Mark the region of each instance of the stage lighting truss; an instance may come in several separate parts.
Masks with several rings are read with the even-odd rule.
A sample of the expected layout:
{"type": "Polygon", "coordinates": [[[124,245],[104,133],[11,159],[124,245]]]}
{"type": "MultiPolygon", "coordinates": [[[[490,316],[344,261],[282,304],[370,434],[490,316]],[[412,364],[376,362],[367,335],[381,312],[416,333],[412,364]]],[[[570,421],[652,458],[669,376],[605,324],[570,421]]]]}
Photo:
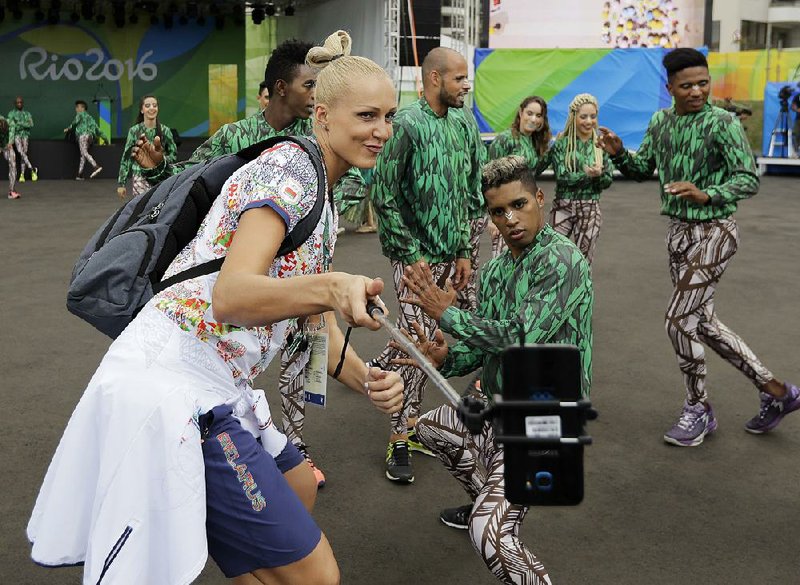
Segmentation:
{"type": "Polygon", "coordinates": [[[224,29],[226,18],[232,19],[235,24],[241,26],[249,11],[254,24],[261,24],[267,17],[279,15],[292,16],[296,13],[297,0],[289,0],[283,4],[268,1],[248,2],[240,0],[173,0],[168,3],[149,0],[0,0],[0,23],[8,16],[16,20],[31,18],[38,24],[56,25],[61,22],[77,25],[82,21],[103,25],[109,20],[118,28],[124,28],[126,24],[137,25],[141,19],[153,26],[160,24],[170,30],[177,22],[184,26],[194,21],[200,26],[207,26],[209,15],[214,17],[212,23],[217,30],[224,29]]]}

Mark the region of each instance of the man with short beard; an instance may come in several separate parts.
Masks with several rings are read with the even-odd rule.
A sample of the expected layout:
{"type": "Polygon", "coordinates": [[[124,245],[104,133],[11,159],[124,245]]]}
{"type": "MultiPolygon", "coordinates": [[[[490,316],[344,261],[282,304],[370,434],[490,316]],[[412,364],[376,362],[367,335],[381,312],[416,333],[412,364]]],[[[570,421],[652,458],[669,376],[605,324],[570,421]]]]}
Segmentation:
{"type": "MultiPolygon", "coordinates": [[[[467,65],[463,56],[453,50],[439,47],[432,50],[422,62],[423,97],[398,112],[394,122],[394,134],[379,157],[374,174],[373,196],[383,253],[391,262],[400,309],[398,325],[408,330],[410,322],[421,323],[427,335],[432,335],[438,325],[416,307],[403,301],[406,293],[401,281],[404,268],[426,263],[441,284],[452,277],[454,288],[461,293],[463,305],[474,308],[464,293],[473,272],[471,259],[480,231],[471,229],[471,220],[485,224],[480,197],[480,167],[485,155],[474,119],[464,108],[464,99],[470,88],[467,65]]],[[[393,481],[406,484],[415,481],[409,451],[431,454],[416,439],[414,427],[420,408],[426,376],[416,368],[400,367],[406,390],[403,411],[393,416],[391,434],[386,457],[386,477],[393,481]]],[[[374,362],[386,365],[397,356],[396,350],[388,345],[374,362]]]]}

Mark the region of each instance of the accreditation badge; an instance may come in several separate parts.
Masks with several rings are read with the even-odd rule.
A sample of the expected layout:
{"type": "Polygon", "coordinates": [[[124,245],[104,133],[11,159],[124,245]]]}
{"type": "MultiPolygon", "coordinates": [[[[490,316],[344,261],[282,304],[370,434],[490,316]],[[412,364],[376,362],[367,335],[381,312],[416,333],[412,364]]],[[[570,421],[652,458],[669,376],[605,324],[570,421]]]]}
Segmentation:
{"type": "Polygon", "coordinates": [[[322,330],[311,333],[307,333],[306,337],[309,345],[310,355],[305,369],[304,380],[304,397],[306,404],[313,404],[324,408],[326,404],[328,349],[328,334],[322,330]]]}

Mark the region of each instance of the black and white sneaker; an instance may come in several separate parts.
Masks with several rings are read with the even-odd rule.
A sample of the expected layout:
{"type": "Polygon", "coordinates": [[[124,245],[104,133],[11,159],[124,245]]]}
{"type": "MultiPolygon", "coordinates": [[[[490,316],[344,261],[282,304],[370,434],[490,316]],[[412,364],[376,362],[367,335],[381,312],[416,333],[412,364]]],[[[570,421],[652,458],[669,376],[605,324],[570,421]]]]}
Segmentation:
{"type": "Polygon", "coordinates": [[[399,440],[388,444],[386,459],[386,469],[385,474],[388,479],[395,482],[406,484],[413,483],[414,479],[407,442],[402,440],[399,440]]]}
{"type": "Polygon", "coordinates": [[[469,518],[474,504],[470,504],[458,507],[445,509],[440,513],[440,520],[446,525],[453,528],[464,530],[468,529],[469,525],[469,518]]]}

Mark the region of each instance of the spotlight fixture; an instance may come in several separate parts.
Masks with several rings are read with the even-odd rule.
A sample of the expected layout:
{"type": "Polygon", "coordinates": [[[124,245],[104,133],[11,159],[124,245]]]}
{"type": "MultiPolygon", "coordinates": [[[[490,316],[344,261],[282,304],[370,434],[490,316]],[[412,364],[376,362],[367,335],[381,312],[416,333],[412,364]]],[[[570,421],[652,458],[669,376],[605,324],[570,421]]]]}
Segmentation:
{"type": "Polygon", "coordinates": [[[271,16],[269,17],[275,16],[277,11],[275,5],[271,2],[266,4],[265,11],[266,16],[271,16]]]}
{"type": "Polygon", "coordinates": [[[256,5],[258,6],[253,7],[251,12],[251,16],[253,23],[257,25],[261,24],[264,20],[265,16],[265,9],[260,5],[256,5]]]}
{"type": "Polygon", "coordinates": [[[126,20],[125,13],[125,7],[124,3],[113,3],[112,13],[114,21],[117,28],[124,28],[126,20]]]}
{"type": "Polygon", "coordinates": [[[81,17],[85,20],[93,20],[93,3],[89,0],[82,0],[81,5],[81,17]]]}
{"type": "Polygon", "coordinates": [[[295,12],[295,8],[293,4],[291,3],[284,8],[284,15],[288,17],[293,16],[294,16],[295,12]]]}

